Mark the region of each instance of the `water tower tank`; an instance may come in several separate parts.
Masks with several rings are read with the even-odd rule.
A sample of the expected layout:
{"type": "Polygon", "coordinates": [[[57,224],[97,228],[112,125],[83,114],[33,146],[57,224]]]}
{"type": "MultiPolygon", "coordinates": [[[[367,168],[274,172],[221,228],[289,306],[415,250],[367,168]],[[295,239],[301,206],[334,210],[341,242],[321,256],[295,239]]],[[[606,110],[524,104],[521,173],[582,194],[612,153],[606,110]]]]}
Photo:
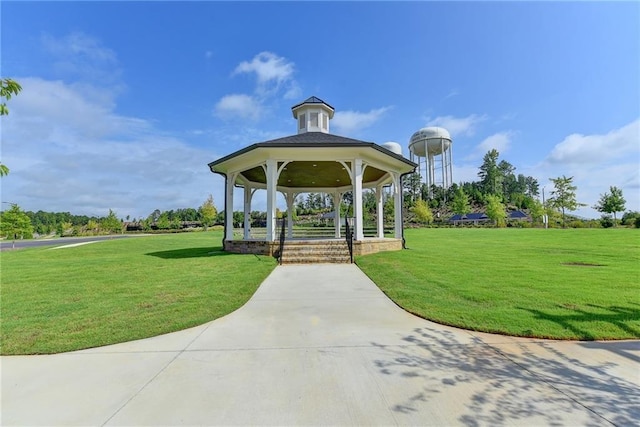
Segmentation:
{"type": "Polygon", "coordinates": [[[427,153],[432,155],[439,154],[450,147],[452,141],[449,133],[446,129],[439,127],[426,127],[415,132],[411,138],[409,146],[410,152],[420,157],[427,157],[427,153]]]}
{"type": "Polygon", "coordinates": [[[386,142],[382,144],[382,147],[394,153],[395,154],[402,156],[402,150],[401,145],[395,142],[386,142]]]}
{"type": "Polygon", "coordinates": [[[440,186],[447,190],[452,184],[452,140],[450,134],[446,129],[439,127],[426,127],[419,130],[412,135],[409,143],[410,159],[418,164],[417,172],[419,172],[431,195],[433,186],[440,186]]]}

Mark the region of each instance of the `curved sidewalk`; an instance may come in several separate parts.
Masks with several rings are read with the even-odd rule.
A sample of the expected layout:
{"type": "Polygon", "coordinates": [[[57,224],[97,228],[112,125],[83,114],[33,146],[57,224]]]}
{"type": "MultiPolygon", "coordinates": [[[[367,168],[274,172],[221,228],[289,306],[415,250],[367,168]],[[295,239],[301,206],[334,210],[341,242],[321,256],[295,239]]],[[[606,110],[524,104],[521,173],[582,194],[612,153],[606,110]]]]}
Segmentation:
{"type": "Polygon", "coordinates": [[[569,342],[521,339],[473,332],[437,325],[404,312],[392,302],[354,265],[295,265],[277,267],[244,307],[225,317],[196,328],[149,339],[59,355],[2,357],[2,425],[432,425],[640,425],[640,341],[604,342],[569,342]]]}

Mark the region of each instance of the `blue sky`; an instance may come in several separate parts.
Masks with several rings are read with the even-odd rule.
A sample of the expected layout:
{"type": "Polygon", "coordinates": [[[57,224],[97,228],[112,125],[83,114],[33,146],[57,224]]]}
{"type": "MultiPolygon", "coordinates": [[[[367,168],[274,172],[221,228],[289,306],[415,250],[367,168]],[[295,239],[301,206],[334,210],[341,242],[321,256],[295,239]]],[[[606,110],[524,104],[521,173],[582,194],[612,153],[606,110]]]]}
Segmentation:
{"type": "Polygon", "coordinates": [[[409,137],[421,127],[436,125],[448,129],[453,138],[453,182],[477,180],[478,167],[488,149],[494,148],[521,173],[536,177],[549,195],[551,177],[574,176],[579,201],[589,205],[576,213],[588,217],[600,216],[591,207],[610,186],[622,187],[629,209],[640,210],[640,3],[580,2],[406,2],[7,2],[1,2],[1,75],[19,80],[24,90],[8,102],[10,115],[2,118],[2,160],[12,171],[1,179],[2,201],[16,203],[26,210],[67,211],[71,213],[104,216],[112,208],[121,217],[146,217],[153,211],[199,206],[211,193],[220,210],[224,199],[223,180],[208,170],[207,163],[253,143],[297,133],[290,107],[315,94],[337,109],[331,124],[331,133],[378,143],[400,142],[407,157],[409,137]]]}

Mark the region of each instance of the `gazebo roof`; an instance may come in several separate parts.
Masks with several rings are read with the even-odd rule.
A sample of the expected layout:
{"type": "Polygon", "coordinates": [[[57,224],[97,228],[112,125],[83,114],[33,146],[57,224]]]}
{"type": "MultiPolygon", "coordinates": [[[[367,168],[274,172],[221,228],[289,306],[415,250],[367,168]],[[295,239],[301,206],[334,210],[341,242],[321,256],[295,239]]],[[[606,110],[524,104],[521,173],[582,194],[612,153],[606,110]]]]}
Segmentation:
{"type": "Polygon", "coordinates": [[[330,108],[331,110],[335,110],[333,107],[321,99],[315,96],[311,96],[304,101],[300,103],[293,106],[292,109],[293,110],[305,104],[323,104],[330,108]]]}
{"type": "Polygon", "coordinates": [[[220,171],[216,168],[232,159],[260,148],[346,148],[350,147],[355,148],[373,149],[404,163],[412,168],[417,166],[415,163],[375,143],[319,132],[305,132],[307,133],[298,134],[252,144],[242,149],[207,164],[212,172],[220,171]]]}
{"type": "MultiPolygon", "coordinates": [[[[290,188],[311,191],[352,186],[350,173],[355,160],[360,159],[366,166],[362,178],[363,186],[373,187],[391,182],[394,173],[402,174],[413,171],[417,165],[413,162],[376,143],[330,134],[326,125],[310,124],[302,123],[297,134],[255,143],[207,164],[212,172],[223,174],[236,174],[238,182],[256,188],[266,186],[265,162],[275,160],[278,164],[278,187],[290,188]],[[311,131],[315,127],[326,131],[311,131]]],[[[317,114],[330,119],[333,114],[333,108],[318,97],[313,96],[291,108],[296,118],[296,112],[302,114],[306,111],[313,115],[315,106],[319,105],[322,111],[317,114]]],[[[313,119],[318,121],[318,116],[313,119]]]]}
{"type": "Polygon", "coordinates": [[[226,173],[234,170],[239,172],[242,180],[262,185],[266,184],[266,174],[262,165],[266,159],[277,159],[280,163],[288,161],[279,175],[278,186],[291,188],[306,189],[310,191],[314,189],[338,188],[350,185],[350,177],[347,169],[354,158],[361,158],[370,166],[365,169],[363,180],[364,186],[374,185],[389,179],[388,170],[394,170],[401,173],[411,172],[416,167],[415,163],[377,144],[320,132],[308,132],[253,144],[209,164],[210,171],[218,173],[226,173]]]}

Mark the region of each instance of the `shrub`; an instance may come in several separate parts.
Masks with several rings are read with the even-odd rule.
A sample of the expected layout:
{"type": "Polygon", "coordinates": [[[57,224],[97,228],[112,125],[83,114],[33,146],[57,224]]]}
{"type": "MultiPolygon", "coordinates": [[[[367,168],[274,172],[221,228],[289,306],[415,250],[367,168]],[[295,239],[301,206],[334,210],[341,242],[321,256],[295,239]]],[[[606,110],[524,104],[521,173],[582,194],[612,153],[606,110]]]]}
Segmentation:
{"type": "Polygon", "coordinates": [[[600,218],[600,223],[603,228],[609,228],[614,226],[614,222],[612,217],[609,215],[602,215],[601,220],[600,218]]]}
{"type": "Polygon", "coordinates": [[[621,221],[622,225],[629,226],[633,226],[636,222],[637,218],[640,218],[640,212],[634,211],[629,211],[624,213],[621,219],[621,221]]]}

